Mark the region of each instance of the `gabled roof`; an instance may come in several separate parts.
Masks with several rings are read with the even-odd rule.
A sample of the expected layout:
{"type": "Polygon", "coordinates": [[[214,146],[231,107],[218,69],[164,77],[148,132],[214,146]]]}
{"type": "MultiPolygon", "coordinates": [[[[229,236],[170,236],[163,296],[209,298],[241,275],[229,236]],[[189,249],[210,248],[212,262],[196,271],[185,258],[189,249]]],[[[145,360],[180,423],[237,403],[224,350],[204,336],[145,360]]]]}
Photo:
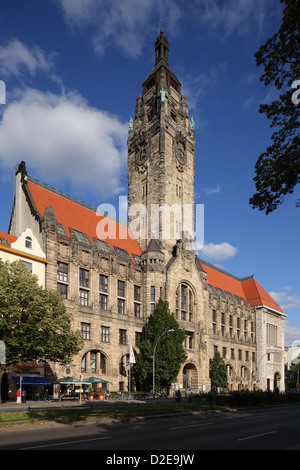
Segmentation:
{"type": "Polygon", "coordinates": [[[221,293],[221,295],[231,298],[233,295],[233,298],[239,301],[245,301],[253,307],[264,306],[268,307],[277,311],[283,313],[282,309],[252,276],[245,278],[239,278],[216,267],[202,260],[198,260],[198,265],[207,273],[208,279],[208,285],[212,292],[214,291],[221,293]]]}
{"type": "Polygon", "coordinates": [[[109,223],[111,229],[109,238],[102,238],[108,245],[110,249],[116,251],[117,254],[125,258],[126,252],[136,263],[136,259],[133,255],[140,256],[141,252],[141,248],[135,239],[130,236],[130,231],[126,225],[103,215],[97,214],[97,209],[87,205],[75,199],[28,176],[24,183],[27,188],[28,195],[34,210],[39,217],[43,217],[48,206],[52,207],[55,213],[56,219],[59,224],[60,233],[64,233],[69,238],[72,233],[80,236],[83,242],[85,239],[88,244],[100,239],[97,234],[97,227],[100,222],[105,222],[104,219],[109,223]]]}

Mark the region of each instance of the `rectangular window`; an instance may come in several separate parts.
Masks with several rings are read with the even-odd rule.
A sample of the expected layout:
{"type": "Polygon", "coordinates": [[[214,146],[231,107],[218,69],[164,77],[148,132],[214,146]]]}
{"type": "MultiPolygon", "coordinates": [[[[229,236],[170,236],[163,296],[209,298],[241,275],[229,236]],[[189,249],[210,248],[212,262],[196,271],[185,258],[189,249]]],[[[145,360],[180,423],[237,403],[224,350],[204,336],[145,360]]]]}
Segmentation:
{"type": "Polygon", "coordinates": [[[67,284],[57,283],[57,289],[60,293],[63,299],[66,300],[68,296],[68,286],[67,284]]]}
{"type": "Polygon", "coordinates": [[[100,294],[100,309],[105,311],[108,310],[108,296],[104,294],[100,294]]]}
{"type": "Polygon", "coordinates": [[[100,292],[104,293],[108,293],[108,276],[107,276],[100,274],[100,284],[99,288],[100,292]]]}
{"type": "Polygon", "coordinates": [[[88,306],[89,300],[89,292],[87,290],[81,289],[79,291],[79,301],[80,305],[84,306],[88,306]]]}
{"type": "Polygon", "coordinates": [[[86,340],[90,340],[90,324],[88,323],[81,323],[81,334],[82,338],[86,340]]]}
{"type": "Polygon", "coordinates": [[[134,301],[140,302],[141,300],[141,287],[136,285],[134,285],[134,301]]]}
{"type": "Polygon", "coordinates": [[[127,343],[127,330],[120,329],[119,332],[119,344],[124,345],[128,344],[127,343]]]}
{"type": "Polygon", "coordinates": [[[110,341],[110,328],[105,326],[101,326],[101,341],[104,342],[109,343],[110,341]]]}
{"type": "Polygon", "coordinates": [[[60,282],[68,282],[68,264],[58,261],[57,264],[57,281],[60,282]]]}
{"type": "Polygon", "coordinates": [[[141,314],[141,305],[140,303],[136,303],[135,301],[134,306],[134,314],[136,318],[140,318],[141,314]]]}
{"type": "Polygon", "coordinates": [[[118,298],[118,313],[124,315],[125,313],[125,300],[120,298],[118,298]]]}
{"type": "Polygon", "coordinates": [[[79,282],[81,287],[85,287],[88,288],[89,286],[89,271],[84,269],[80,268],[79,273],[79,282]]]}
{"type": "Polygon", "coordinates": [[[125,282],[123,281],[118,280],[118,297],[126,298],[125,297],[125,282]]]}
{"type": "Polygon", "coordinates": [[[32,263],[26,261],[20,260],[20,261],[25,268],[30,272],[32,273],[32,263]]]}
{"type": "Polygon", "coordinates": [[[273,325],[269,324],[267,324],[267,346],[277,346],[277,327],[273,325]]]}
{"type": "Polygon", "coordinates": [[[66,300],[68,297],[68,264],[58,261],[57,264],[57,289],[61,294],[63,299],[66,300]]]}
{"type": "Polygon", "coordinates": [[[120,280],[118,280],[118,313],[123,315],[124,313],[125,315],[125,282],[120,280]]]}

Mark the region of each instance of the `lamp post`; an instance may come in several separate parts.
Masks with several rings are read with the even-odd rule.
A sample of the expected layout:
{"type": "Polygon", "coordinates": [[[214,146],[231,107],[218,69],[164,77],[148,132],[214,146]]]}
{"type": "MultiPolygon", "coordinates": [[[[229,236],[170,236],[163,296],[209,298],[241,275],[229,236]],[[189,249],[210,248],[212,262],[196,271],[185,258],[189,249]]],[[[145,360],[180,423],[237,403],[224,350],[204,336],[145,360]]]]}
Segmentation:
{"type": "Polygon", "coordinates": [[[166,334],[167,334],[171,332],[174,332],[174,329],[169,329],[171,330],[164,331],[158,338],[155,343],[153,351],[153,397],[155,397],[155,358],[156,348],[159,341],[165,333],[166,334]]]}

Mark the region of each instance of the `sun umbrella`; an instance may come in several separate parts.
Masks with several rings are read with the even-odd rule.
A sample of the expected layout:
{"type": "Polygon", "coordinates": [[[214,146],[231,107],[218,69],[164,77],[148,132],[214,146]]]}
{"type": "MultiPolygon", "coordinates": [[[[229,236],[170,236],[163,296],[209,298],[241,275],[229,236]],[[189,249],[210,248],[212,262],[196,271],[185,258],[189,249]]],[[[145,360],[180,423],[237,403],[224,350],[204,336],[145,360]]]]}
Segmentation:
{"type": "Polygon", "coordinates": [[[88,383],[84,380],[85,381],[80,381],[80,379],[77,379],[73,377],[68,376],[68,377],[63,378],[58,380],[58,383],[63,384],[73,384],[78,385],[88,383]]]}
{"type": "Polygon", "coordinates": [[[95,384],[100,383],[110,383],[110,382],[100,378],[93,376],[92,377],[85,379],[84,380],[85,383],[95,384]]]}

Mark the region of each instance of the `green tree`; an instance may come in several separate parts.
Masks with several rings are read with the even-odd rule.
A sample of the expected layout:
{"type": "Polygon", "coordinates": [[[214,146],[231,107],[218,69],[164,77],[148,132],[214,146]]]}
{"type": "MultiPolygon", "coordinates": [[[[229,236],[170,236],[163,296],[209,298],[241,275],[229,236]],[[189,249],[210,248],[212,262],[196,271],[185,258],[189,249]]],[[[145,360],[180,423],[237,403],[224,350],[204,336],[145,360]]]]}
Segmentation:
{"type": "Polygon", "coordinates": [[[69,315],[59,292],[51,290],[45,290],[37,284],[37,279],[19,262],[9,263],[0,261],[0,312],[1,316],[0,327],[0,339],[5,343],[6,351],[6,367],[19,362],[43,359],[54,362],[67,363],[71,362],[72,356],[78,354],[84,344],[79,331],[71,331],[71,323],[69,315]]]}
{"type": "MultiPolygon", "coordinates": [[[[258,209],[267,213],[273,212],[283,201],[285,196],[294,192],[295,187],[300,181],[300,139],[299,135],[300,119],[300,105],[299,101],[300,89],[300,37],[300,0],[279,0],[284,6],[282,22],[280,29],[262,45],[255,55],[257,67],[263,66],[264,71],[260,78],[266,87],[274,87],[278,91],[279,97],[270,104],[260,104],[259,113],[265,114],[270,123],[270,127],[274,129],[272,137],[272,144],[261,154],[256,163],[255,168],[256,175],[254,179],[257,191],[250,199],[253,209],[258,209]]],[[[296,205],[300,207],[300,199],[296,205]]]]}
{"type": "Polygon", "coordinates": [[[228,378],[226,365],[223,359],[218,351],[216,351],[214,356],[212,360],[210,362],[210,373],[211,385],[212,389],[215,389],[219,387],[225,390],[228,386],[228,378]]]}
{"type": "Polygon", "coordinates": [[[137,344],[140,351],[136,358],[136,363],[134,366],[133,371],[136,381],[143,388],[152,388],[153,378],[153,355],[155,347],[155,390],[167,388],[169,384],[176,381],[181,366],[185,361],[187,357],[183,344],[185,337],[185,331],[180,329],[178,323],[174,317],[170,312],[167,301],[165,301],[160,298],[152,314],[149,318],[148,322],[145,328],[145,340],[137,344]],[[175,331],[167,333],[170,329],[175,331]]]}

